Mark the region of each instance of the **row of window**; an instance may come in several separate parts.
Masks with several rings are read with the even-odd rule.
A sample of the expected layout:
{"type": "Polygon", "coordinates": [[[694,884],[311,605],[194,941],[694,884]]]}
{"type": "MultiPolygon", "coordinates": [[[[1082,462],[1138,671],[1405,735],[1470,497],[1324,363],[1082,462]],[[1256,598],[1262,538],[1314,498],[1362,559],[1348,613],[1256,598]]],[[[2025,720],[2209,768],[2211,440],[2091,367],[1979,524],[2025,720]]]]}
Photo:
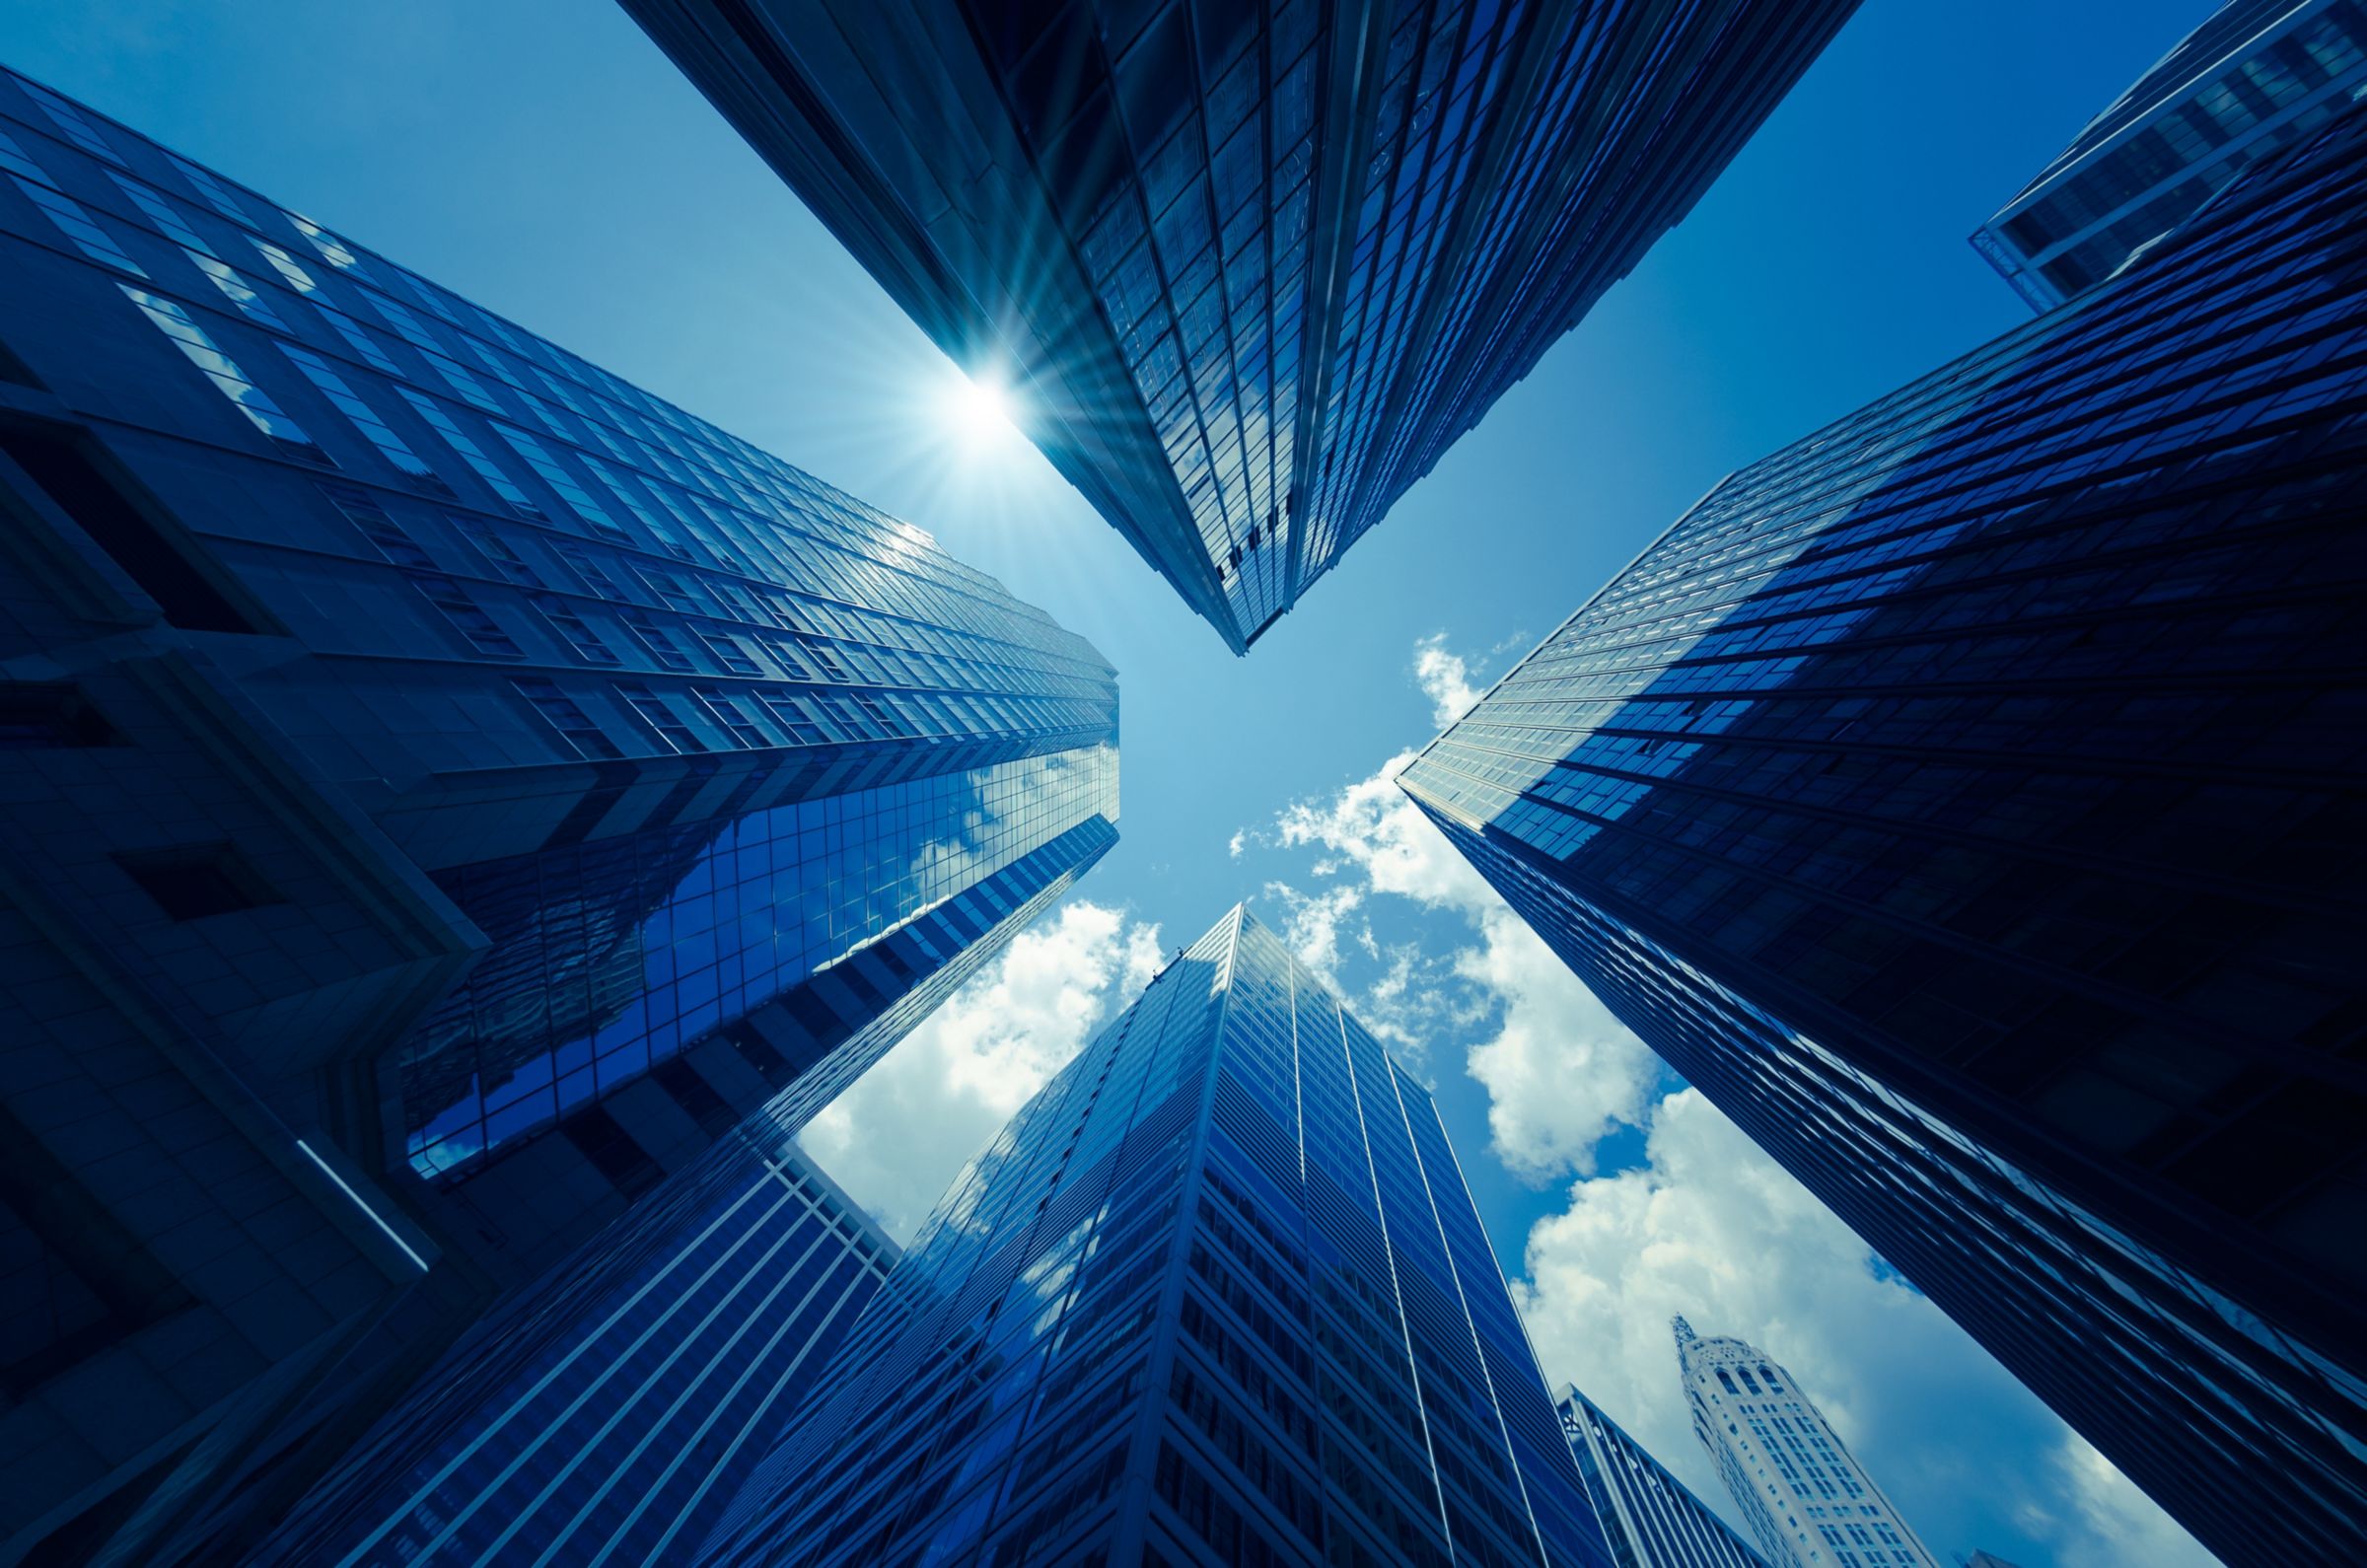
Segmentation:
{"type": "MultiPolygon", "coordinates": [[[[132,298],[250,420],[285,453],[324,464],[328,460],[322,448],[192,317],[184,305],[151,289],[140,289],[132,298]]],[[[304,345],[280,344],[292,362],[332,406],[336,407],[406,481],[429,492],[450,495],[450,485],[361,393],[350,376],[304,345]]],[[[286,321],[252,285],[235,271],[162,193],[110,170],[109,175],[135,208],[216,284],[241,313],[284,336],[290,331],[286,321]]],[[[0,159],[16,181],[87,254],[123,274],[147,280],[147,274],[10,139],[0,132],[0,159]]],[[[856,541],[864,554],[877,556],[884,541],[899,572],[965,579],[964,593],[975,593],[975,585],[993,589],[991,582],[936,554],[914,531],[863,511],[847,513],[863,526],[837,519],[834,542],[856,541]]],[[[538,438],[501,420],[490,420],[496,432],[596,533],[630,543],[629,537],[582,482],[538,438]]],[[[527,518],[542,518],[546,515],[440,406],[405,385],[395,390],[419,416],[500,499],[527,518]]],[[[344,342],[381,373],[399,375],[393,362],[353,320],[327,305],[320,285],[285,249],[251,232],[244,235],[283,283],[314,302],[344,342]]],[[[952,625],[971,627],[1073,661],[1075,642],[1048,626],[1040,611],[1008,602],[996,607],[989,621],[975,621],[976,606],[967,612],[959,603],[932,602],[929,611],[952,625]]],[[[678,533],[661,522],[657,511],[640,499],[623,477],[588,454],[579,453],[579,459],[594,469],[668,550],[686,560],[691,557],[678,533]]],[[[429,330],[419,318],[369,288],[357,286],[365,298],[425,353],[429,330]]],[[[193,187],[244,225],[251,222],[234,196],[226,198],[220,182],[179,160],[173,161],[193,187]]],[[[653,484],[652,494],[680,514],[682,525],[698,533],[728,564],[747,569],[683,509],[707,504],[693,494],[677,501],[653,484]]],[[[311,238],[334,266],[371,276],[350,250],[291,215],[298,232],[311,238]]],[[[549,408],[524,392],[519,377],[477,339],[466,338],[491,372],[529,401],[530,410],[549,408]]],[[[804,561],[783,558],[769,546],[763,546],[791,581],[803,584],[812,573],[798,568],[832,564],[812,552],[804,561]]],[[[771,484],[792,483],[800,507],[811,503],[812,484],[766,456],[761,463],[779,470],[771,484]]],[[[464,371],[465,382],[446,374],[447,382],[481,408],[488,398],[470,396],[471,389],[481,393],[484,385],[464,371]]],[[[416,285],[423,298],[449,320],[456,311],[424,285],[416,285]]],[[[526,365],[563,397],[564,390],[538,367],[526,365]]],[[[826,499],[844,511],[859,505],[829,492],[826,499]]],[[[685,481],[700,478],[705,471],[695,464],[680,471],[685,481]]],[[[890,593],[881,603],[897,603],[898,595],[890,593]]],[[[734,517],[735,526],[747,527],[750,520],[734,517]]],[[[857,573],[877,570],[857,562],[857,573]]],[[[652,435],[663,435],[660,425],[651,425],[652,435]]],[[[724,514],[716,513],[712,521],[720,526],[724,514]]],[[[1087,659],[1080,672],[1096,667],[1087,659]]],[[[454,364],[438,352],[443,366],[454,364]]],[[[801,527],[814,523],[801,515],[801,527]]],[[[603,434],[595,422],[586,427],[603,434]]]]}

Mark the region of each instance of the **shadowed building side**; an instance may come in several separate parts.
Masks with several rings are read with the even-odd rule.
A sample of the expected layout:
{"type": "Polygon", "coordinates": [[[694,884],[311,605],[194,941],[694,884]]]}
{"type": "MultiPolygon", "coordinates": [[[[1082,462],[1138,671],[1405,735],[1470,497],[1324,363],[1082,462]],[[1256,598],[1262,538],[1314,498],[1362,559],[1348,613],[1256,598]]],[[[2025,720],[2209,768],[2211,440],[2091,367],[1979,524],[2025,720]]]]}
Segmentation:
{"type": "Polygon", "coordinates": [[[1853,0],[1722,0],[1689,6],[1403,0],[1365,6],[1299,0],[1136,5],[950,0],[624,0],[627,10],[936,343],[971,376],[1008,381],[1021,392],[1020,422],[1055,464],[1236,653],[1245,652],[1688,210],[1854,9],[1853,0]]]}
{"type": "Polygon", "coordinates": [[[634,1209],[758,1109],[792,1130],[1110,848],[1116,819],[1116,686],[1098,652],[903,524],[39,85],[7,75],[0,90],[0,930],[10,983],[0,990],[0,1214],[11,1313],[0,1423],[0,1556],[150,1563],[228,1558],[485,1309],[634,1209]]]}
{"type": "Polygon", "coordinates": [[[672,1561],[699,1542],[782,1428],[899,1253],[894,1245],[767,1117],[753,1116],[681,1176],[475,1326],[274,1531],[252,1561],[259,1565],[457,1564],[547,1558],[590,1565],[672,1561]]]}
{"type": "Polygon", "coordinates": [[[2363,459],[2367,446],[2367,241],[2355,220],[2367,175],[2367,114],[2355,111],[2265,164],[2118,278],[1722,482],[1400,775],[1407,793],[1611,1008],[2200,1540],[2232,1565],[2367,1556],[2367,1358],[2358,1312],[2366,1206],[2359,865],[2363,459]]]}
{"type": "Polygon", "coordinates": [[[1638,1442],[1574,1386],[1565,1386],[1557,1409],[1595,1511],[1604,1524],[1617,1568],[1766,1568],[1766,1562],[1638,1442]]]}

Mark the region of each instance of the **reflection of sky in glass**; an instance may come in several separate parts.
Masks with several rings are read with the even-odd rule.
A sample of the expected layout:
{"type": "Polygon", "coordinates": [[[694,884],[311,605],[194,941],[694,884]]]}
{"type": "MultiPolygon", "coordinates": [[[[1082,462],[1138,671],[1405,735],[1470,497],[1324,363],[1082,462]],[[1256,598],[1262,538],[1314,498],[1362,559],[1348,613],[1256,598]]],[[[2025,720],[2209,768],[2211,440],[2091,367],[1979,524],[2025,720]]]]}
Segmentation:
{"type": "Polygon", "coordinates": [[[444,1173],[638,1075],[711,1031],[1094,816],[1116,817],[1116,751],[1105,746],[769,809],[730,823],[704,845],[661,832],[455,873],[453,895],[496,935],[496,944],[414,1041],[404,1068],[410,1163],[423,1176],[444,1173]],[[499,926],[500,904],[528,903],[530,917],[514,933],[499,926]]]}
{"type": "MultiPolygon", "coordinates": [[[[1482,702],[1433,743],[1401,776],[1417,798],[1472,825],[1490,823],[1559,858],[1569,855],[1633,808],[1652,786],[1634,775],[1669,777],[1700,748],[1673,735],[1715,735],[1730,729],[1756,704],[1752,687],[1776,688],[1806,661],[1786,652],[1838,641],[1915,569],[1832,581],[1842,568],[1879,559],[1865,553],[1837,562],[1829,549],[1836,528],[1861,504],[1894,503],[1893,486],[1917,479],[1927,459],[1955,435],[1968,401],[2017,372],[2043,340],[2027,333],[1999,341],[1936,388],[1910,388],[1921,400],[1902,409],[1892,398],[1724,481],[1509,673],[1482,702]],[[1752,663],[1705,667],[1702,661],[1753,654],[1752,663]],[[1609,726],[1652,735],[1602,733],[1609,726]]],[[[1962,519],[1929,526],[1914,537],[1919,550],[1937,549],[1972,523],[1962,519]]]]}

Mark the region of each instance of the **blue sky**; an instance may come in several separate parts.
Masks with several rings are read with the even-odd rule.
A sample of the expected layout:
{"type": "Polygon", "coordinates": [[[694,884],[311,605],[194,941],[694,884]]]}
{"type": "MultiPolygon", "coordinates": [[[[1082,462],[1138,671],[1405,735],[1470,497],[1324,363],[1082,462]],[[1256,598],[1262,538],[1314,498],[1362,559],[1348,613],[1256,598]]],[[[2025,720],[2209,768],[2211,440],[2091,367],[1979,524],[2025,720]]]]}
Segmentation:
{"type": "Polygon", "coordinates": [[[2025,318],[1964,237],[2209,7],[2207,0],[1871,0],[1691,215],[1241,662],[1016,438],[964,441],[946,416],[950,367],[615,8],[596,1],[15,0],[0,11],[0,57],[934,533],[1098,644],[1121,675],[1123,841],[1075,896],[816,1127],[810,1143],[899,1229],[917,1217],[960,1160],[1173,950],[1247,896],[1430,1077],[1550,1377],[1575,1379],[1716,1503],[1724,1503],[1679,1406],[1667,1313],[1757,1340],[1804,1379],[1936,1552],[1988,1548],[2023,1564],[2208,1561],[1705,1105],[1665,1076],[1419,824],[1382,775],[1724,474],[2025,318]]]}

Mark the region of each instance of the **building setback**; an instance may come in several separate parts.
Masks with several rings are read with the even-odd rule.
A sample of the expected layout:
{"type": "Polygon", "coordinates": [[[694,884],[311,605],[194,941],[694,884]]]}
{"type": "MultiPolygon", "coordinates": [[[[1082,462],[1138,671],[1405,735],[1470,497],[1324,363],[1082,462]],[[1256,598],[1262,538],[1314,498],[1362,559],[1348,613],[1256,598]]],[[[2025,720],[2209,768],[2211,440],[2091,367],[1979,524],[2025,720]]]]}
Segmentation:
{"type": "Polygon", "coordinates": [[[954,1185],[824,1375],[825,1385],[696,1559],[707,1566],[868,1562],[1269,1564],[1471,1562],[1608,1568],[1610,1557],[1534,1359],[1429,1099],[1276,939],[1237,908],[1178,959],[1015,1118],[954,1185]]]}
{"type": "Polygon", "coordinates": [[[1292,0],[1223,6],[1088,0],[625,0],[625,7],[943,350],[972,376],[1007,381],[1020,392],[1021,422],[1050,460],[1237,653],[1243,652],[1686,212],[1855,7],[1854,0],[1719,0],[1688,6],[1407,0],[1357,7],[1292,0]]]}
{"type": "Polygon", "coordinates": [[[1401,774],[1406,791],[1607,1005],[2228,1564],[2367,1560],[2367,1359],[2357,1303],[2367,1281],[2362,1026],[2359,775],[2367,431],[2367,113],[2353,112],[2256,169],[2119,277],[1721,482],[1401,774]]]}
{"type": "Polygon", "coordinates": [[[1756,1347],[1732,1338],[1700,1339],[1682,1316],[1673,1322],[1680,1368],[1695,1433],[1775,1568],[1940,1568],[1937,1562],[1792,1377],[1756,1347]]]}
{"type": "Polygon", "coordinates": [[[2034,309],[2044,311],[2114,273],[2143,247],[2179,226],[2257,160],[2326,123],[2367,88],[2367,5],[2360,0],[2230,0],[2145,74],[1972,237],[1971,243],[2034,309]]]}
{"type": "Polygon", "coordinates": [[[477,1325],[270,1535],[255,1568],[560,1561],[590,1567],[673,1561],[698,1543],[771,1443],[899,1253],[893,1243],[761,1114],[717,1145],[697,1166],[477,1325]]]}
{"type": "Polygon", "coordinates": [[[1590,1500],[1607,1532],[1616,1568],[1766,1568],[1766,1562],[1638,1442],[1574,1386],[1565,1386],[1557,1409],[1590,1500]]]}
{"type": "Polygon", "coordinates": [[[1114,842],[1116,707],[1112,674],[1091,647],[903,525],[36,83],[0,78],[0,1220],[10,1269],[0,1549],[158,1564],[277,1513],[498,1295],[538,1278],[761,1107],[792,1130],[1114,842]]]}

